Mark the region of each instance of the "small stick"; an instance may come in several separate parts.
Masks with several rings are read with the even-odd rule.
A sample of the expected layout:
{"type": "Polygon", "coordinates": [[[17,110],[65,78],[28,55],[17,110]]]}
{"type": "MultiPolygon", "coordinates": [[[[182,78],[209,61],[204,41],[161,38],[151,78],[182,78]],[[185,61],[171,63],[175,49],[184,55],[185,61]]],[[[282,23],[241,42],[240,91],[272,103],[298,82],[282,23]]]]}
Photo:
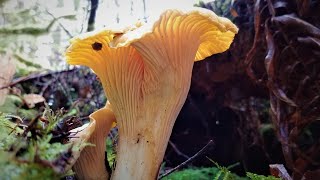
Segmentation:
{"type": "Polygon", "coordinates": [[[70,38],[71,38],[74,36],[63,26],[64,25],[59,22],[59,18],[60,18],[62,17],[58,17],[58,18],[53,15],[47,8],[46,11],[53,19],[57,21],[59,25],[66,33],[69,37],[70,38]]]}
{"type": "Polygon", "coordinates": [[[70,72],[76,70],[74,69],[68,69],[70,70],[57,71],[59,72],[52,71],[45,73],[41,73],[31,74],[27,76],[21,77],[18,78],[13,80],[10,84],[0,87],[0,90],[3,89],[13,86],[22,82],[23,82],[34,79],[39,78],[40,78],[51,75],[62,73],[70,72]]]}
{"type": "Polygon", "coordinates": [[[180,151],[172,141],[169,141],[169,143],[176,153],[181,156],[187,159],[189,159],[189,156],[188,156],[180,151]]]}
{"type": "Polygon", "coordinates": [[[24,131],[22,135],[22,137],[26,137],[29,131],[34,128],[35,124],[36,124],[41,116],[39,114],[37,117],[31,120],[24,131]]]}
{"type": "Polygon", "coordinates": [[[162,179],[163,177],[167,176],[177,170],[181,168],[186,165],[200,155],[204,152],[205,152],[205,151],[209,146],[213,144],[213,140],[210,140],[204,147],[191,157],[185,161],[174,168],[169,170],[169,171],[159,177],[158,179],[162,179]]]}

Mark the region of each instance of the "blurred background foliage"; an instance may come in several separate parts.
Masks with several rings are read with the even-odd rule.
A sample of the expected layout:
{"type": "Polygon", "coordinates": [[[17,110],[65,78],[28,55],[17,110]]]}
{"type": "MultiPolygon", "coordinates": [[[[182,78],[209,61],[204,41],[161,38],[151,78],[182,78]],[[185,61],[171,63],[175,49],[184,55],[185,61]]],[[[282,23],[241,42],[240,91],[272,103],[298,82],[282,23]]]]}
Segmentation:
{"type": "Polygon", "coordinates": [[[0,44],[0,52],[11,54],[11,58],[15,59],[18,74],[25,75],[29,71],[52,70],[58,70],[65,69],[65,65],[62,60],[64,51],[72,34],[78,34],[86,28],[86,17],[88,13],[85,8],[89,5],[87,1],[73,0],[75,1],[40,1],[34,0],[28,1],[8,0],[0,3],[0,37],[2,40],[0,44]]]}

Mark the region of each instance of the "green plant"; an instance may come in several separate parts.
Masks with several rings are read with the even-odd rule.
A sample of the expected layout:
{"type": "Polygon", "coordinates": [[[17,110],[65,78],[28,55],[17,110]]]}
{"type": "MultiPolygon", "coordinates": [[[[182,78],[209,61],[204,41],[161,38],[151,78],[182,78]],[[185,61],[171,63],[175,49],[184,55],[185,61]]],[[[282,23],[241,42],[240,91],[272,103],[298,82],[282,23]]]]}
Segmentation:
{"type": "Polygon", "coordinates": [[[273,176],[268,176],[258,175],[253,173],[247,172],[246,174],[249,179],[250,177],[250,180],[280,180],[280,178],[277,178],[273,176]]]}
{"type": "Polygon", "coordinates": [[[68,143],[64,144],[63,142],[68,138],[68,133],[63,136],[60,135],[69,131],[65,126],[67,120],[61,119],[61,113],[55,114],[47,107],[42,117],[37,117],[28,122],[24,122],[20,117],[6,114],[0,112],[0,168],[2,173],[0,173],[0,179],[59,179],[68,173],[66,169],[69,165],[69,161],[72,156],[73,150],[79,149],[79,144],[76,145],[68,143]]]}
{"type": "Polygon", "coordinates": [[[108,137],[106,141],[106,145],[107,159],[109,163],[110,167],[115,167],[116,153],[116,151],[113,140],[112,139],[108,137]]]}
{"type": "Polygon", "coordinates": [[[179,171],[173,173],[161,179],[164,180],[215,180],[279,180],[281,179],[271,176],[265,176],[252,173],[248,172],[246,173],[246,177],[241,177],[233,173],[229,170],[231,168],[237,164],[226,167],[221,166],[216,162],[208,158],[216,167],[202,168],[195,168],[193,167],[189,168],[179,171]]]}
{"type": "Polygon", "coordinates": [[[213,167],[209,168],[190,168],[175,172],[161,179],[166,180],[201,180],[214,179],[216,174],[220,171],[218,168],[213,167]]]}

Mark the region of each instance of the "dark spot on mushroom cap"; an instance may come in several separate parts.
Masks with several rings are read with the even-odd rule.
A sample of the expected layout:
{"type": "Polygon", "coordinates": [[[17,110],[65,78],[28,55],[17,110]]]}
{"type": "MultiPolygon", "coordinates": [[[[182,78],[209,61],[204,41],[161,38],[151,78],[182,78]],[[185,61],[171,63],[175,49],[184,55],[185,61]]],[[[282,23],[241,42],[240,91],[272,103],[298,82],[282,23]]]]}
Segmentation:
{"type": "Polygon", "coordinates": [[[98,42],[96,42],[92,44],[92,48],[97,51],[101,50],[102,48],[102,44],[98,42]]]}

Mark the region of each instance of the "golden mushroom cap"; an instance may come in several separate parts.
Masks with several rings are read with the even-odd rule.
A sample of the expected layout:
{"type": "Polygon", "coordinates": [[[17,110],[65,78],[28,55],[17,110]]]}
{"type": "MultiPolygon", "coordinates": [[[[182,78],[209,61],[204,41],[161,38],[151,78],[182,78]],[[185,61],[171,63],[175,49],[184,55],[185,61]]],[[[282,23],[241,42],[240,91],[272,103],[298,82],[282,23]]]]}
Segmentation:
{"type": "Polygon", "coordinates": [[[164,31],[166,32],[165,35],[174,34],[183,34],[181,33],[189,34],[187,33],[193,34],[199,31],[200,35],[200,45],[196,54],[195,61],[202,60],[207,57],[212,55],[226,51],[230,46],[233,40],[235,35],[238,31],[237,26],[232,23],[229,19],[222,17],[217,16],[215,13],[209,10],[202,8],[192,7],[194,8],[182,9],[171,9],[167,10],[154,20],[146,24],[141,25],[140,23],[138,27],[127,28],[122,35],[116,36],[114,40],[110,42],[110,47],[119,47],[128,46],[135,42],[152,33],[160,33],[164,31]]]}

